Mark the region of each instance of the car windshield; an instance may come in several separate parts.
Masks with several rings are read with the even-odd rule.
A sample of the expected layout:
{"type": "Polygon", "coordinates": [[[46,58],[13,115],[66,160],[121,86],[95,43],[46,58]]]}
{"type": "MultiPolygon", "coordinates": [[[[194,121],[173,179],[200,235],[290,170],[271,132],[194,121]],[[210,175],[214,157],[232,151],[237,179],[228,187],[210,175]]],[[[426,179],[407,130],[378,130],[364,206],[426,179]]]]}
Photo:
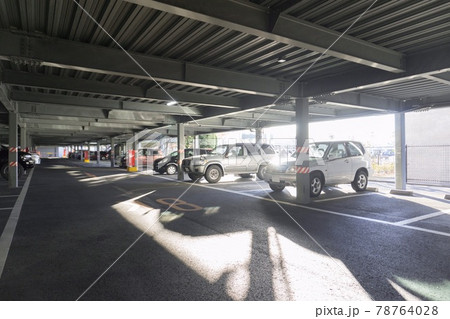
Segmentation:
{"type": "Polygon", "coordinates": [[[220,145],[218,146],[211,151],[211,154],[216,155],[224,155],[226,152],[228,147],[226,146],[228,145],[220,145]]]}
{"type": "MultiPolygon", "coordinates": [[[[324,155],[326,151],[330,144],[331,143],[312,143],[311,145],[310,143],[309,153],[309,157],[312,158],[323,158],[324,155]]],[[[293,159],[297,158],[297,153],[295,152],[293,152],[291,156],[293,159]]]]}

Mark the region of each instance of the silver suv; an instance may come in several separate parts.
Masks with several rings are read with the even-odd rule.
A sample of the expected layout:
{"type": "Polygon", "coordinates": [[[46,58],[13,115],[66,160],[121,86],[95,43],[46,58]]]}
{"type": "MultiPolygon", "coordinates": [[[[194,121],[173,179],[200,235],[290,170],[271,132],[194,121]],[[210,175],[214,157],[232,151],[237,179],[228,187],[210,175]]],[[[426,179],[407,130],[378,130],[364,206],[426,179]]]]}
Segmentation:
{"type": "MultiPolygon", "coordinates": [[[[368,178],[371,168],[370,157],[360,142],[350,141],[334,141],[330,142],[325,142],[311,143],[309,146],[309,161],[310,191],[311,198],[319,196],[324,185],[333,185],[350,183],[353,189],[358,192],[366,190],[368,182],[368,178]]],[[[281,191],[287,186],[296,186],[296,172],[308,172],[302,166],[304,160],[299,160],[298,155],[294,153],[292,159],[281,163],[273,163],[269,165],[265,173],[265,181],[269,183],[270,188],[275,191],[281,191]]]]}
{"type": "Polygon", "coordinates": [[[269,163],[277,153],[274,150],[270,145],[266,144],[236,143],[238,144],[232,144],[220,145],[213,149],[210,154],[189,157],[183,160],[182,165],[183,171],[188,173],[188,175],[193,181],[203,177],[210,183],[216,183],[220,181],[221,177],[225,174],[237,174],[244,178],[251,177],[251,174],[257,174],[259,179],[264,179],[264,173],[269,163]]]}

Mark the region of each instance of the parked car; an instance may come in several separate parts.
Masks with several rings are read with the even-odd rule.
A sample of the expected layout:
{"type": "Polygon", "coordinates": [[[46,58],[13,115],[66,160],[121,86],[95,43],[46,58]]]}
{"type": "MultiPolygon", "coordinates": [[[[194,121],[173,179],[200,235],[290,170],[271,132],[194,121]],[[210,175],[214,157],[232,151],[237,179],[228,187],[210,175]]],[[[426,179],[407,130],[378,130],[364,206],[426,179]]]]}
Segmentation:
{"type": "MultiPolygon", "coordinates": [[[[310,190],[311,197],[316,197],[320,195],[324,185],[333,185],[350,183],[353,189],[358,192],[364,191],[367,188],[369,172],[371,172],[370,156],[361,143],[353,141],[334,141],[330,142],[322,142],[310,144],[309,162],[310,190]]],[[[270,188],[275,191],[281,191],[287,186],[296,186],[296,171],[298,164],[302,165],[297,159],[297,155],[294,153],[294,157],[290,160],[280,164],[276,163],[269,165],[265,173],[265,181],[269,183],[270,188]]]]}
{"type": "Polygon", "coordinates": [[[32,152],[30,153],[31,155],[35,165],[38,164],[42,163],[41,162],[40,155],[38,153],[32,152]]]}
{"type": "MultiPolygon", "coordinates": [[[[178,172],[178,151],[174,151],[169,155],[159,159],[155,159],[153,166],[154,171],[162,174],[167,173],[168,175],[172,175],[178,172]]],[[[211,149],[202,148],[195,150],[190,148],[184,149],[185,157],[189,157],[194,156],[194,152],[198,152],[197,155],[203,155],[211,153],[211,149]]]]}
{"type": "MultiPolygon", "coordinates": [[[[158,159],[163,157],[161,152],[160,150],[152,149],[139,149],[137,157],[136,155],[136,160],[139,168],[140,167],[147,167],[148,165],[149,164],[150,164],[152,168],[153,166],[154,161],[158,159]]],[[[126,168],[127,166],[127,159],[128,155],[125,155],[121,157],[119,166],[122,168],[126,168]]]]}
{"type": "Polygon", "coordinates": [[[236,174],[242,177],[249,177],[253,174],[257,174],[258,178],[264,179],[264,173],[267,166],[276,154],[275,150],[268,144],[263,144],[240,143],[236,144],[219,145],[208,154],[194,156],[184,159],[182,163],[182,168],[193,181],[203,177],[210,183],[215,183],[219,182],[222,176],[226,174],[236,174]]]}
{"type": "MultiPolygon", "coordinates": [[[[18,155],[18,173],[19,177],[28,169],[33,168],[35,164],[30,153],[24,152],[19,150],[18,155]]],[[[5,145],[1,145],[0,150],[0,174],[3,178],[8,179],[9,167],[9,158],[8,160],[9,152],[9,148],[5,145]]]]}

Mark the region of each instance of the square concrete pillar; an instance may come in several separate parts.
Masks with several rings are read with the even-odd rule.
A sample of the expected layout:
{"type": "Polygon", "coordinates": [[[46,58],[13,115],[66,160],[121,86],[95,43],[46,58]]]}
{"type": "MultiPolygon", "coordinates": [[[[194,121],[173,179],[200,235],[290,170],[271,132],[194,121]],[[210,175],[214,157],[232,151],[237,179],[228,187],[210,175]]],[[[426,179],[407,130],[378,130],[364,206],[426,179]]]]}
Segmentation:
{"type": "Polygon", "coordinates": [[[8,184],[9,188],[18,188],[18,169],[19,171],[18,154],[18,113],[10,112],[9,115],[9,144],[8,163],[9,167],[8,178],[8,184]]]}
{"type": "Polygon", "coordinates": [[[406,149],[405,128],[405,113],[396,113],[395,116],[395,188],[399,190],[406,190],[407,174],[406,149]]]}
{"type": "Polygon", "coordinates": [[[295,112],[296,110],[296,138],[297,162],[296,171],[297,169],[296,178],[296,200],[298,203],[305,204],[310,203],[310,189],[309,166],[309,102],[307,98],[296,99],[295,112]]]}
{"type": "Polygon", "coordinates": [[[182,162],[184,158],[185,142],[185,135],[184,124],[182,123],[178,123],[177,126],[177,136],[178,156],[178,180],[183,181],[184,181],[184,173],[181,166],[182,162]]]}

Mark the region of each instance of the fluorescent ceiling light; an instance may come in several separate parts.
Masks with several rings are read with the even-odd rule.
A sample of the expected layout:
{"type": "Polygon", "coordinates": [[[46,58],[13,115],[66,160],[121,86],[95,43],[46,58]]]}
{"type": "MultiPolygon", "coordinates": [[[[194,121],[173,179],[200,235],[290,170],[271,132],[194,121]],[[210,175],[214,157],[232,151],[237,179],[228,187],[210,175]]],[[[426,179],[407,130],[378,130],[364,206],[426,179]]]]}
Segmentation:
{"type": "Polygon", "coordinates": [[[286,58],[282,57],[279,57],[277,60],[278,63],[283,63],[287,61],[286,58]]]}
{"type": "Polygon", "coordinates": [[[168,106],[172,106],[177,104],[177,102],[172,100],[172,101],[167,102],[166,105],[168,106]]]}

